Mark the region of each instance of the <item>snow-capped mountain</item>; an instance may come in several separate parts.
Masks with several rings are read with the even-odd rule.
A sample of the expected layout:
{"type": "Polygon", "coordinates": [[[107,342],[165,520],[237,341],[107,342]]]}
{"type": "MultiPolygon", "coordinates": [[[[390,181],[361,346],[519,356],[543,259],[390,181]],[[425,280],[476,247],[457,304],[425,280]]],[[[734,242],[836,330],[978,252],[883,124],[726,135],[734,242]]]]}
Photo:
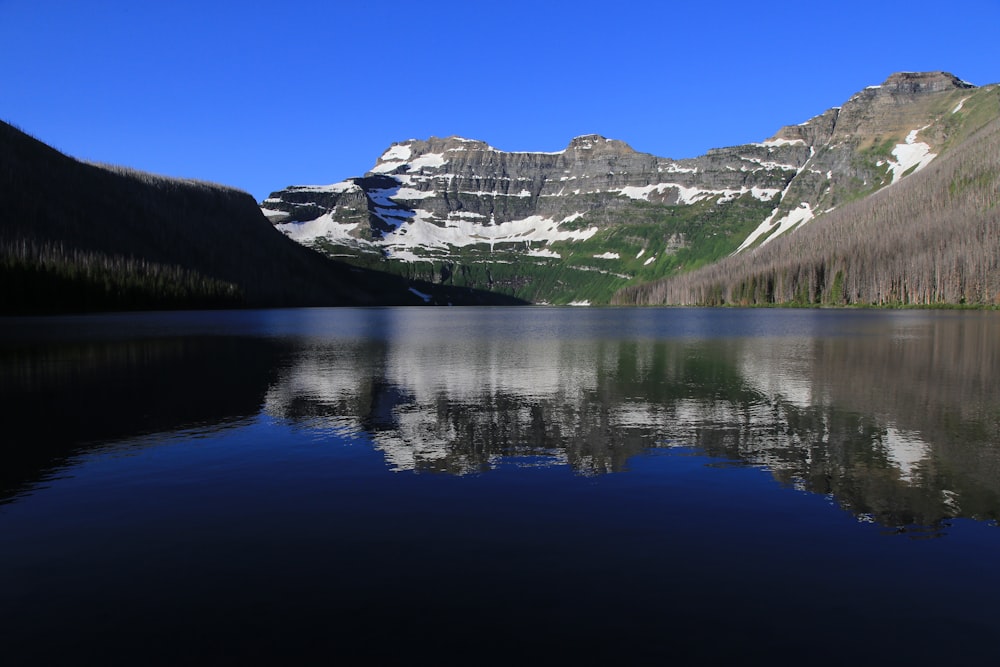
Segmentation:
{"type": "Polygon", "coordinates": [[[809,152],[794,142],[779,141],[718,151],[699,159],[677,161],[637,152],[625,143],[595,135],[574,138],[564,150],[554,153],[513,153],[501,151],[483,142],[459,138],[412,140],[392,145],[365,176],[326,186],[294,186],[276,193],[263,203],[263,211],[286,233],[302,242],[322,237],[334,240],[366,240],[386,248],[390,256],[406,256],[418,249],[433,250],[487,243],[520,243],[529,246],[592,238],[601,224],[598,218],[589,226],[574,224],[623,198],[669,205],[687,205],[708,199],[731,199],[747,194],[766,202],[778,196],[809,152]],[[359,210],[368,213],[368,220],[356,219],[359,210]]]}
{"type": "Polygon", "coordinates": [[[578,136],[559,152],[505,152],[480,141],[455,137],[405,141],[391,145],[365,175],[324,186],[292,186],[274,193],[260,205],[265,215],[290,238],[340,257],[438,281],[503,291],[536,302],[605,302],[620,287],[669,275],[764,244],[847,202],[864,197],[924,167],[946,148],[964,109],[980,90],[948,73],[896,73],[882,84],[866,88],[844,103],[800,124],[787,126],[763,142],[712,150],[701,157],[675,160],[638,152],[625,143],[597,135],[578,136]]]}

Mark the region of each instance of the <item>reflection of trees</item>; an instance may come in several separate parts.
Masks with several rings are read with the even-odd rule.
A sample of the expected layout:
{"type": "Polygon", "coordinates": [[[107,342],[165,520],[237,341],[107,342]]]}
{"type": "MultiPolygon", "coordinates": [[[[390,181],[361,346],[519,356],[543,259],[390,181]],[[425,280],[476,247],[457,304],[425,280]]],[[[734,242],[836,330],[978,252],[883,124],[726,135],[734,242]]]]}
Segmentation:
{"type": "Polygon", "coordinates": [[[890,525],[932,525],[954,516],[996,520],[1000,506],[1000,443],[998,421],[1000,414],[1000,357],[994,337],[996,319],[991,313],[923,315],[908,325],[905,313],[891,320],[889,332],[882,329],[872,335],[810,339],[799,363],[788,363],[788,341],[761,339],[740,340],[741,349],[729,355],[732,363],[757,370],[753,376],[744,373],[744,381],[762,389],[760,402],[741,403],[732,401],[701,406],[701,415],[723,408],[733,413],[716,420],[690,420],[697,426],[687,439],[708,452],[766,466],[779,480],[814,492],[831,495],[843,506],[863,518],[890,525]]]}
{"type": "Polygon", "coordinates": [[[859,517],[889,525],[934,524],[950,516],[997,517],[1000,459],[997,446],[1000,356],[990,337],[990,318],[942,316],[928,328],[907,328],[903,318],[878,335],[788,340],[765,338],[702,340],[608,340],[514,341],[501,338],[445,344],[415,340],[345,343],[304,351],[269,393],[266,410],[305,423],[327,422],[343,429],[366,432],[393,468],[460,474],[488,469],[504,462],[519,465],[566,463],[585,475],[626,469],[629,459],[655,446],[697,447],[709,455],[764,466],[783,483],[832,497],[859,517]]]}
{"type": "Polygon", "coordinates": [[[278,362],[281,350],[263,339],[210,337],[179,338],[88,341],[10,346],[0,350],[0,409],[6,430],[0,456],[0,498],[6,497],[47,474],[88,445],[145,434],[223,422],[257,413],[278,362]]]}
{"type": "Polygon", "coordinates": [[[872,448],[884,454],[897,429],[917,434],[927,446],[927,454],[916,467],[912,484],[903,484],[897,491],[911,508],[921,508],[914,520],[957,515],[995,519],[1000,502],[1000,350],[996,338],[996,318],[994,313],[943,314],[932,319],[926,329],[899,325],[897,336],[874,336],[863,339],[829,339],[817,341],[813,375],[828,388],[832,404],[870,417],[880,428],[872,448]]]}

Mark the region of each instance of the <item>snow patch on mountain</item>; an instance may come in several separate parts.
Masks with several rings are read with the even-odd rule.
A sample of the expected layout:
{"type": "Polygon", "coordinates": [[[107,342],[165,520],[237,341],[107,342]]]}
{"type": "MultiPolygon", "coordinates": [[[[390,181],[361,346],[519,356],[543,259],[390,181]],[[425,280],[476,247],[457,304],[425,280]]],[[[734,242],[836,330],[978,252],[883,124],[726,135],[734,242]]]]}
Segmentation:
{"type": "Polygon", "coordinates": [[[412,150],[410,146],[405,144],[395,144],[388,149],[379,159],[379,161],[404,161],[410,158],[412,154],[412,150]]]}
{"type": "Polygon", "coordinates": [[[809,202],[801,202],[800,206],[794,209],[777,221],[777,229],[761,243],[762,246],[766,244],[778,236],[792,229],[813,219],[815,215],[809,202]]]}
{"type": "Polygon", "coordinates": [[[332,212],[328,212],[313,220],[302,222],[282,223],[274,226],[295,241],[302,243],[314,241],[318,239],[327,239],[333,241],[357,241],[349,234],[358,227],[358,223],[339,223],[333,220],[332,212]]]}
{"type": "Polygon", "coordinates": [[[387,246],[394,256],[398,256],[398,251],[414,247],[435,248],[461,247],[483,243],[491,244],[517,242],[542,242],[584,240],[591,238],[598,230],[597,226],[582,230],[565,230],[560,228],[561,224],[570,220],[572,216],[559,221],[538,215],[530,216],[524,219],[498,224],[485,224],[464,219],[439,221],[432,212],[417,209],[411,212],[412,218],[383,237],[383,244],[387,246]]]}
{"type": "Polygon", "coordinates": [[[399,189],[393,197],[394,199],[411,200],[416,200],[429,198],[437,196],[438,192],[434,190],[423,191],[408,187],[404,187],[399,189]]]}
{"type": "Polygon", "coordinates": [[[675,173],[689,173],[693,174],[698,173],[698,169],[696,168],[681,167],[675,163],[670,163],[665,168],[661,166],[656,167],[658,172],[675,173]]]}
{"type": "Polygon", "coordinates": [[[892,184],[898,182],[909,169],[913,168],[914,173],[923,168],[935,158],[936,154],[930,152],[931,148],[928,144],[916,141],[918,133],[930,126],[925,126],[918,129],[913,130],[906,136],[904,144],[897,144],[891,152],[897,161],[888,161],[889,167],[887,173],[892,172],[892,184]]]}
{"type": "MultiPolygon", "coordinates": [[[[286,217],[288,215],[286,212],[278,210],[274,210],[262,207],[260,209],[262,213],[268,220],[273,222],[286,217]]],[[[266,199],[264,203],[268,203],[266,199]]]]}
{"type": "Polygon", "coordinates": [[[405,167],[407,172],[420,172],[426,169],[437,169],[448,163],[443,153],[427,153],[412,157],[412,149],[406,145],[394,145],[380,157],[375,166],[371,169],[371,173],[382,174],[390,173],[405,167]]]}
{"type": "Polygon", "coordinates": [[[654,193],[661,195],[671,189],[675,189],[677,193],[677,203],[683,205],[693,204],[714,197],[719,197],[722,203],[732,200],[747,193],[762,201],[769,201],[780,193],[780,189],[754,187],[750,188],[712,190],[695,187],[690,187],[674,183],[660,183],[660,184],[641,186],[626,186],[616,191],[620,194],[635,200],[650,200],[650,196],[654,193]]]}
{"type": "MultiPolygon", "coordinates": [[[[759,166],[755,169],[749,171],[757,171],[761,169],[771,170],[794,171],[798,171],[799,167],[795,165],[786,164],[769,161],[765,161],[758,158],[747,156],[740,156],[741,161],[742,160],[759,166]]],[[[747,171],[746,167],[741,167],[741,171],[747,171]]]]}
{"type": "Polygon", "coordinates": [[[738,253],[751,246],[760,238],[767,234],[770,234],[761,242],[762,246],[782,234],[816,217],[809,202],[801,202],[799,206],[778,220],[774,221],[779,209],[775,209],[743,242],[735,252],[738,253]]]}
{"type": "Polygon", "coordinates": [[[669,189],[677,189],[677,203],[682,204],[691,204],[716,194],[722,194],[722,192],[707,191],[696,187],[688,187],[673,183],[660,183],[660,184],[641,186],[626,186],[617,191],[622,195],[637,200],[648,200],[652,193],[662,194],[669,189]]]}
{"type": "Polygon", "coordinates": [[[483,197],[483,196],[492,197],[509,197],[526,198],[531,196],[531,192],[523,189],[516,193],[508,193],[496,191],[463,191],[459,194],[483,197]]]}
{"type": "Polygon", "coordinates": [[[408,162],[411,171],[416,170],[421,170],[425,168],[435,169],[444,166],[448,161],[445,159],[443,154],[437,153],[429,153],[420,156],[408,162]]]}
{"type": "MultiPolygon", "coordinates": [[[[344,194],[348,193],[361,192],[362,188],[356,184],[353,180],[347,180],[327,185],[308,185],[292,186],[288,188],[288,191],[344,194]]],[[[263,203],[272,202],[281,202],[281,199],[272,200],[268,199],[263,203]]]]}
{"type": "Polygon", "coordinates": [[[371,172],[376,173],[386,173],[391,172],[401,167],[407,163],[403,161],[388,161],[377,165],[372,168],[371,172]]]}
{"type": "Polygon", "coordinates": [[[796,139],[774,138],[763,142],[752,144],[750,145],[761,147],[778,147],[794,145],[800,145],[804,146],[808,144],[802,139],[796,139]]]}

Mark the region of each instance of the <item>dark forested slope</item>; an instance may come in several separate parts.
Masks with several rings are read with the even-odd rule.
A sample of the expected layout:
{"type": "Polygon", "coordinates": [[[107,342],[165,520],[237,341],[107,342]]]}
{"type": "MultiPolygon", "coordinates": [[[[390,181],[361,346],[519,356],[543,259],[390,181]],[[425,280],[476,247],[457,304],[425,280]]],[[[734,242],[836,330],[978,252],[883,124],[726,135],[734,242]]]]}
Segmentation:
{"type": "Polygon", "coordinates": [[[265,219],[250,194],[218,185],[161,177],[125,169],[85,164],[61,153],[5,123],[0,123],[0,312],[57,312],[119,309],[230,306],[366,305],[436,302],[477,303],[484,297],[469,290],[444,289],[338,263],[285,238],[265,219]]]}
{"type": "Polygon", "coordinates": [[[922,171],[868,197],[839,208],[799,229],[796,233],[690,273],[620,291],[614,299],[618,304],[741,305],[790,304],[931,305],[959,304],[992,305],[1000,303],[1000,118],[994,118],[953,149],[944,153],[922,171]]]}

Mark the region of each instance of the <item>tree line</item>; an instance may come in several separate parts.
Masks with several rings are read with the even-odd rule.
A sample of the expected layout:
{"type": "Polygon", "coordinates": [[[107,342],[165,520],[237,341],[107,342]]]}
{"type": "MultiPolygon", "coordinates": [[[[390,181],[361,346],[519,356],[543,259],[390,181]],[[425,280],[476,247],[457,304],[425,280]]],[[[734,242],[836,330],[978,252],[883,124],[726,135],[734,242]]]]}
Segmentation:
{"type": "Polygon", "coordinates": [[[26,314],[62,312],[119,311],[139,309],[215,308],[241,306],[245,301],[243,290],[236,284],[219,280],[178,266],[153,263],[147,260],[68,248],[60,244],[43,244],[23,239],[19,241],[0,242],[0,313],[26,314]]]}

